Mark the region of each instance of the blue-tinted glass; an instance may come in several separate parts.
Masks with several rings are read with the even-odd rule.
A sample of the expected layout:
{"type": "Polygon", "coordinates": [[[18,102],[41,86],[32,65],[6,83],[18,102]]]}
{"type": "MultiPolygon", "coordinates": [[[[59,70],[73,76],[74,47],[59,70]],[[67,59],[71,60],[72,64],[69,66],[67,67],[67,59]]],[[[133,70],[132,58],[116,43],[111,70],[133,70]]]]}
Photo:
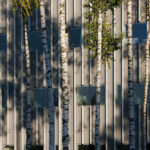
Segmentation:
{"type": "MultiPolygon", "coordinates": [[[[78,87],[76,88],[77,96],[77,104],[80,105],[95,105],[96,103],[96,86],[80,86],[82,87],[78,87]]],[[[103,105],[105,104],[105,86],[101,86],[101,95],[100,104],[103,105]]]]}
{"type": "Polygon", "coordinates": [[[72,28],[70,29],[69,38],[69,43],[70,47],[75,47],[73,48],[77,47],[81,47],[81,28],[72,28]]]}
{"type": "Polygon", "coordinates": [[[145,43],[147,36],[147,24],[145,23],[136,23],[132,25],[133,31],[132,29],[133,33],[133,42],[136,43],[145,43]]]}
{"type": "MultiPolygon", "coordinates": [[[[42,40],[41,31],[30,31],[32,32],[28,32],[29,42],[29,49],[32,51],[38,50],[42,51],[43,49],[42,44],[42,40]]],[[[50,30],[48,33],[48,48],[50,48],[50,30]]]]}
{"type": "MultiPolygon", "coordinates": [[[[33,94],[34,104],[35,104],[39,107],[44,107],[48,108],[49,106],[49,101],[50,99],[48,93],[48,89],[46,88],[35,88],[33,92],[33,94]]],[[[54,88],[53,90],[54,96],[54,105],[57,106],[58,106],[58,88],[54,88]]]]}

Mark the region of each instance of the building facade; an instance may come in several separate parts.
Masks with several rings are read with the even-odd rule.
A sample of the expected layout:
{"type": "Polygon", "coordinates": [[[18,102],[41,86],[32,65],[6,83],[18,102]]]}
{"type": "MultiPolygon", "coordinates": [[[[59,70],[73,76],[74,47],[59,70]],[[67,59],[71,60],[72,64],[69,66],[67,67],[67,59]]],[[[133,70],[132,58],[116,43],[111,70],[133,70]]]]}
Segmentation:
{"type": "MultiPolygon", "coordinates": [[[[24,36],[23,21],[20,14],[20,9],[13,13],[11,0],[0,0],[0,148],[1,150],[7,145],[14,146],[14,150],[25,150],[25,144],[26,135],[25,126],[25,114],[26,92],[25,54],[24,51],[24,36]]],[[[87,48],[84,41],[87,30],[85,26],[86,20],[84,17],[85,8],[83,6],[86,0],[66,0],[66,21],[70,38],[71,45],[68,54],[69,76],[69,150],[79,150],[85,148],[92,149],[94,144],[95,120],[95,103],[94,103],[96,80],[96,72],[95,59],[88,56],[90,53],[87,48]]],[[[122,48],[114,52],[114,58],[110,64],[110,68],[106,65],[102,65],[102,102],[100,106],[100,123],[101,145],[107,150],[117,150],[121,144],[128,145],[129,140],[128,133],[129,128],[127,98],[128,75],[127,58],[128,56],[126,39],[122,41],[122,48]]],[[[40,24],[39,9],[28,20],[29,39],[31,54],[31,68],[32,108],[32,145],[42,145],[44,150],[49,150],[49,137],[48,104],[46,93],[46,76],[43,56],[43,52],[40,39],[40,24]]],[[[59,0],[45,0],[45,4],[49,47],[51,52],[53,71],[53,85],[55,89],[55,141],[56,149],[61,150],[62,123],[61,118],[61,65],[60,61],[59,22],[58,8],[59,0]]],[[[142,99],[143,101],[145,67],[144,60],[144,38],[140,36],[138,40],[135,35],[134,43],[134,65],[135,109],[136,131],[137,150],[140,149],[141,113],[142,99]]],[[[133,0],[133,21],[135,34],[140,30],[144,31],[143,27],[140,29],[141,25],[146,25],[146,7],[145,0],[133,0]]],[[[114,27],[114,33],[126,32],[127,16],[127,2],[125,0],[120,7],[115,9],[115,13],[116,23],[114,27]]],[[[147,135],[148,144],[150,141],[150,131],[148,128],[147,135]]],[[[112,12],[107,12],[109,19],[113,20],[112,12]]],[[[149,123],[150,115],[148,110],[147,119],[147,125],[149,128],[149,123]]]]}

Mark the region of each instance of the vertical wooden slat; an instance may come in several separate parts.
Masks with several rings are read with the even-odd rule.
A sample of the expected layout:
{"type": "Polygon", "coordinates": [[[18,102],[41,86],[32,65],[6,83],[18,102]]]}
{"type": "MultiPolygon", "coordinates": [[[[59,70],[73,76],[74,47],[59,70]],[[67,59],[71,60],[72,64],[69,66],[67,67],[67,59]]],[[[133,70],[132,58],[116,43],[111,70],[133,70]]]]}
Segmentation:
{"type": "Polygon", "coordinates": [[[16,14],[14,14],[13,19],[13,24],[14,22],[13,31],[14,29],[13,33],[14,31],[13,35],[14,41],[13,45],[14,49],[14,55],[13,59],[14,63],[13,61],[14,65],[14,69],[13,67],[14,71],[13,77],[14,83],[13,81],[14,87],[13,86],[14,90],[13,92],[14,94],[14,150],[17,150],[17,115],[16,117],[17,113],[17,108],[16,104],[17,106],[16,99],[16,14]]]}
{"type": "MultiPolygon", "coordinates": [[[[121,83],[121,58],[122,60],[121,55],[121,50],[122,52],[121,48],[116,51],[115,50],[114,65],[115,65],[113,70],[114,72],[114,79],[115,77],[114,82],[114,126],[115,130],[114,137],[114,149],[117,149],[118,144],[121,144],[121,124],[122,126],[121,119],[122,112],[121,108],[121,104],[118,104],[116,100],[117,100],[117,95],[121,94],[122,93],[118,93],[117,88],[118,90],[118,87],[121,83]]],[[[116,20],[114,27],[114,34],[120,34],[121,32],[121,8],[116,8],[115,11],[115,22],[116,20]]]]}
{"type": "MultiPolygon", "coordinates": [[[[49,141],[48,143],[49,139],[47,136],[48,127],[47,123],[48,125],[47,117],[48,113],[47,112],[47,108],[44,108],[43,111],[43,117],[44,115],[43,119],[43,123],[44,129],[43,127],[44,132],[43,130],[44,134],[43,142],[44,144],[43,143],[44,147],[44,150],[48,150],[48,145],[49,141]]],[[[43,88],[46,88],[47,87],[46,78],[46,72],[45,63],[45,59],[43,59],[43,63],[44,61],[43,68],[43,88]]],[[[43,54],[43,58],[44,58],[44,52],[43,54]]]]}
{"type": "MultiPolygon", "coordinates": [[[[69,135],[69,149],[74,149],[74,132],[73,134],[74,126],[74,117],[72,111],[73,109],[74,111],[74,91],[75,93],[74,85],[76,84],[74,78],[75,80],[75,73],[74,66],[75,68],[74,60],[76,56],[73,54],[75,54],[73,49],[71,48],[69,48],[68,59],[68,77],[69,75],[68,79],[69,83],[68,82],[69,88],[69,125],[68,123],[69,131],[68,129],[69,135]]],[[[74,15],[74,0],[66,0],[66,24],[68,29],[70,28],[68,27],[73,27],[74,15]]]]}
{"type": "Polygon", "coordinates": [[[21,42],[20,57],[21,57],[20,60],[21,65],[20,69],[21,73],[20,72],[21,88],[20,86],[21,90],[21,148],[23,149],[25,148],[26,138],[25,130],[25,126],[24,122],[25,122],[24,118],[25,114],[24,112],[25,102],[25,96],[24,98],[25,90],[24,75],[25,74],[24,69],[25,68],[24,65],[24,57],[23,59],[24,53],[24,32],[23,23],[23,19],[21,16],[21,42]]]}
{"type": "Polygon", "coordinates": [[[59,132],[58,137],[59,135],[58,144],[59,150],[62,150],[62,108],[61,93],[61,64],[60,49],[60,36],[59,29],[60,31],[59,22],[59,0],[57,2],[57,8],[58,8],[57,12],[58,18],[57,16],[58,27],[57,25],[58,35],[58,39],[57,37],[58,43],[57,51],[58,55],[58,61],[57,59],[58,63],[58,101],[59,113],[58,130],[59,132]]]}
{"type": "MultiPolygon", "coordinates": [[[[113,67],[112,65],[113,72],[113,77],[112,81],[113,79],[112,85],[113,83],[113,95],[112,93],[113,97],[113,124],[114,128],[113,133],[114,131],[113,136],[113,149],[116,150],[116,127],[117,129],[116,124],[116,100],[115,102],[116,96],[116,51],[114,51],[113,56],[113,67]]],[[[113,26],[113,33],[115,38],[116,30],[116,8],[114,8],[114,15],[112,16],[113,24],[112,22],[113,26]]]]}
{"type": "MultiPolygon", "coordinates": [[[[141,122],[140,124],[141,120],[141,104],[138,104],[137,109],[138,113],[137,118],[137,124],[136,128],[138,129],[137,132],[138,130],[137,137],[137,149],[140,150],[141,150],[141,141],[140,139],[141,135],[140,131],[142,130],[140,130],[141,126],[141,122]]],[[[141,70],[140,72],[141,68],[140,62],[141,60],[140,52],[141,50],[141,44],[138,44],[137,47],[137,67],[138,65],[137,70],[137,82],[141,82],[141,70]]],[[[141,20],[141,0],[137,0],[137,19],[139,23],[141,20]]]]}
{"type": "Polygon", "coordinates": [[[2,135],[3,137],[2,132],[2,120],[3,122],[2,115],[2,79],[3,81],[2,74],[2,53],[0,53],[0,149],[2,149],[3,145],[2,135]]]}
{"type": "MultiPolygon", "coordinates": [[[[107,119],[106,126],[106,140],[107,138],[106,143],[106,150],[109,149],[114,149],[114,131],[113,133],[114,127],[114,105],[113,90],[114,86],[113,81],[114,80],[113,77],[113,62],[111,61],[109,62],[110,68],[109,68],[107,63],[106,65],[106,113],[107,111],[106,118],[107,119]]],[[[112,15],[110,11],[107,14],[107,15],[112,17],[112,15]]]]}
{"type": "MultiPolygon", "coordinates": [[[[81,9],[82,7],[81,11],[82,17],[82,22],[81,20],[82,24],[82,41],[81,56],[81,85],[84,85],[84,38],[83,38],[85,33],[85,29],[84,22],[85,21],[84,18],[84,11],[85,13],[84,7],[85,1],[84,0],[80,0],[82,1],[81,5],[82,5],[81,9]]],[[[84,112],[83,114],[84,110],[84,108],[82,105],[81,110],[81,120],[82,118],[81,123],[81,144],[84,144],[84,121],[83,116],[84,118],[84,112]]]]}
{"type": "MultiPolygon", "coordinates": [[[[2,120],[3,122],[2,115],[2,108],[3,110],[2,105],[2,79],[3,81],[2,74],[2,53],[0,53],[0,149],[4,148],[3,147],[3,143],[2,138],[3,140],[2,129],[2,120]]],[[[2,6],[1,8],[2,4],[2,0],[0,0],[0,19],[2,22],[2,6]]],[[[2,31],[2,24],[0,24],[0,34],[2,31]]]]}
{"type": "MultiPolygon", "coordinates": [[[[35,108],[36,106],[35,111],[36,111],[35,114],[36,130],[35,129],[36,134],[35,132],[36,136],[36,145],[40,144],[39,143],[39,134],[38,129],[39,131],[39,126],[37,125],[39,125],[38,121],[39,117],[38,112],[38,107],[36,104],[35,108]]],[[[35,77],[36,79],[35,84],[35,88],[38,88],[38,52],[36,49],[35,56],[36,54],[35,61],[35,69],[36,67],[35,72],[35,77]]],[[[37,25],[36,23],[36,28],[38,28],[37,25]]],[[[36,14],[37,16],[37,13],[36,14]]]]}
{"type": "Polygon", "coordinates": [[[8,65],[8,58],[9,60],[8,55],[8,49],[9,35],[9,25],[8,27],[9,21],[9,0],[7,0],[6,4],[7,2],[7,17],[6,15],[7,19],[7,34],[6,32],[7,40],[7,55],[6,59],[7,63],[7,144],[9,144],[9,136],[10,138],[9,133],[9,126],[10,122],[9,124],[9,118],[8,105],[8,101],[9,97],[8,99],[9,95],[8,96],[9,92],[9,82],[8,84],[9,78],[8,67],[9,63],[8,65]]]}
{"type": "Polygon", "coordinates": [[[8,146],[10,144],[14,144],[13,137],[14,128],[13,117],[14,117],[13,114],[13,90],[11,90],[13,87],[13,68],[12,70],[13,62],[13,53],[12,49],[13,45],[13,27],[12,29],[13,25],[13,19],[10,18],[13,18],[12,11],[12,2],[8,0],[7,1],[7,142],[8,146]]]}
{"type": "MultiPolygon", "coordinates": [[[[0,20],[2,21],[2,0],[0,0],[0,20]]],[[[2,23],[0,25],[0,33],[2,33],[2,23]]]]}
{"type": "Polygon", "coordinates": [[[8,32],[6,31],[7,29],[7,24],[6,26],[7,22],[7,4],[6,0],[2,0],[2,5],[0,6],[4,6],[2,8],[2,18],[1,22],[2,28],[2,32],[4,33],[8,32]]]}
{"type": "Polygon", "coordinates": [[[3,103],[2,108],[3,106],[2,115],[2,128],[3,126],[2,130],[2,134],[3,148],[5,147],[3,146],[7,144],[7,124],[6,126],[7,121],[6,112],[7,114],[6,101],[6,96],[7,92],[6,94],[7,86],[7,81],[6,79],[7,69],[6,65],[7,67],[6,56],[6,52],[5,52],[3,53],[2,54],[2,76],[3,80],[2,81],[2,91],[3,89],[2,93],[3,91],[2,95],[3,97],[2,101],[3,99],[3,103]]]}

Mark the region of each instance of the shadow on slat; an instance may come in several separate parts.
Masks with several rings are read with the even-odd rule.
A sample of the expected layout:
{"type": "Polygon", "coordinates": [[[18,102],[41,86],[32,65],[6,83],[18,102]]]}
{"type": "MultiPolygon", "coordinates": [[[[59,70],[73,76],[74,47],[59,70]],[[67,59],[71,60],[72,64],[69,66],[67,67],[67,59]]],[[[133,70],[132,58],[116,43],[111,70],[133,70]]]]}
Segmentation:
{"type": "MultiPolygon", "coordinates": [[[[93,144],[89,145],[80,145],[78,146],[78,150],[95,150],[95,145],[91,145],[93,144]]],[[[105,150],[105,145],[101,145],[101,150],[105,150]]]]}

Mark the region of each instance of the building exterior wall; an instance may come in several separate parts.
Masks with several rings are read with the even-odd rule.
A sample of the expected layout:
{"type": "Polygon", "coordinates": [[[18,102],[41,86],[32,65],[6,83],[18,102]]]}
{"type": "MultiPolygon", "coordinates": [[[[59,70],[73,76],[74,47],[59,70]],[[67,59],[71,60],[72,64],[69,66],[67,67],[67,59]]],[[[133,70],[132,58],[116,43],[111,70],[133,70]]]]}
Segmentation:
{"type": "MultiPolygon", "coordinates": [[[[25,146],[26,133],[25,130],[25,120],[26,82],[24,48],[24,42],[23,21],[18,10],[14,15],[12,12],[12,7],[11,0],[0,0],[0,33],[6,34],[7,40],[6,51],[0,51],[0,150],[6,145],[14,145],[14,150],[23,150],[25,146]]],[[[86,0],[66,0],[66,22],[69,30],[72,27],[79,27],[82,31],[82,43],[80,48],[70,48],[68,54],[69,76],[69,150],[78,150],[81,145],[90,145],[94,144],[95,120],[95,105],[78,105],[76,88],[80,86],[95,86],[96,84],[95,78],[96,74],[95,59],[89,57],[89,52],[86,47],[84,40],[85,35],[87,31],[85,27],[85,22],[87,21],[84,17],[85,8],[83,6],[86,0]]],[[[110,61],[111,69],[104,65],[102,67],[102,84],[105,88],[105,104],[100,106],[100,122],[101,144],[106,146],[106,150],[116,150],[119,143],[120,144],[128,144],[128,123],[127,88],[128,73],[127,66],[127,45],[123,39],[122,48],[114,52],[114,61],[110,61]],[[118,101],[118,95],[120,96],[118,101]]],[[[59,22],[58,10],[59,0],[45,0],[45,4],[47,21],[47,30],[51,30],[49,35],[53,70],[53,83],[54,87],[58,87],[58,93],[59,105],[55,107],[55,144],[58,146],[61,142],[61,108],[60,104],[61,94],[61,88],[60,77],[61,73],[60,66],[60,56],[59,27],[58,20],[59,22]]],[[[44,150],[48,150],[48,135],[49,131],[48,110],[47,108],[40,108],[32,105],[32,145],[44,145],[44,150]]],[[[31,51],[31,88],[42,88],[46,87],[46,81],[44,61],[43,56],[43,51],[31,51]]],[[[134,45],[134,79],[135,83],[144,83],[144,44],[134,45]]],[[[116,18],[115,33],[124,32],[127,21],[127,4],[125,0],[120,8],[116,8],[115,13],[116,18]]],[[[144,12],[145,0],[134,0],[133,11],[134,18],[133,23],[140,21],[145,23],[145,10],[144,12]]],[[[40,30],[40,23],[39,10],[37,10],[31,18],[30,16],[28,26],[30,31],[40,30]]],[[[141,104],[135,104],[136,122],[136,132],[141,130],[140,126],[141,116],[141,104]]],[[[137,150],[140,146],[140,134],[137,132],[137,150]]],[[[111,12],[108,12],[109,19],[112,20],[111,12]]],[[[149,127],[149,111],[148,113],[147,123],[149,127]]],[[[150,134],[148,129],[147,137],[149,142],[149,138],[150,134]]]]}

